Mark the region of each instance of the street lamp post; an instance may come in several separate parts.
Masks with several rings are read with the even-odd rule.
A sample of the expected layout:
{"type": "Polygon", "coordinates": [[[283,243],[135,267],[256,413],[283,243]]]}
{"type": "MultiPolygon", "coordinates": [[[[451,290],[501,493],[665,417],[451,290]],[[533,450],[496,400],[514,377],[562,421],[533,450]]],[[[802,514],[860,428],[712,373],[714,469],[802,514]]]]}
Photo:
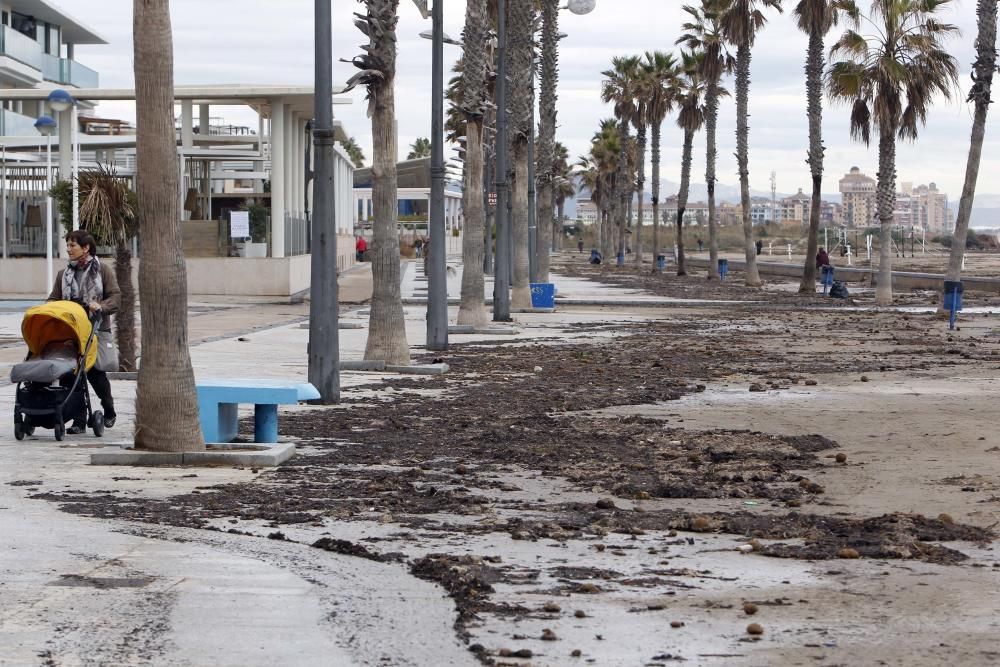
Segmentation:
{"type": "Polygon", "coordinates": [[[431,14],[432,22],[432,92],[431,145],[431,193],[429,210],[430,244],[427,321],[426,346],[428,350],[448,350],[448,315],[446,273],[446,251],[444,199],[445,171],[443,147],[444,103],[444,62],[443,0],[434,0],[431,14]]]}
{"type": "Polygon", "coordinates": [[[510,248],[509,237],[510,219],[508,208],[507,153],[508,149],[506,57],[507,40],[506,29],[506,0],[497,0],[498,10],[498,44],[497,53],[498,71],[496,79],[497,118],[496,155],[495,159],[496,215],[496,255],[494,267],[494,286],[493,321],[510,321],[510,248]]]}
{"type": "Polygon", "coordinates": [[[72,165],[71,169],[72,191],[72,226],[73,230],[79,229],[79,195],[78,182],[79,160],[79,139],[77,113],[77,101],[66,91],[62,89],[55,89],[49,93],[47,100],[51,109],[57,112],[61,112],[72,109],[71,124],[71,137],[72,165]]]}
{"type": "Polygon", "coordinates": [[[53,277],[53,222],[51,189],[52,185],[51,178],[51,137],[57,128],[57,124],[51,117],[43,115],[37,119],[34,125],[41,135],[46,136],[46,269],[45,288],[46,292],[53,277]]]}
{"type": "Polygon", "coordinates": [[[310,319],[308,353],[308,380],[320,392],[320,402],[328,404],[340,401],[337,262],[337,227],[334,185],[334,138],[332,104],[332,25],[330,0],[315,0],[315,84],[313,140],[315,165],[313,191],[314,196],[311,253],[310,319]]]}

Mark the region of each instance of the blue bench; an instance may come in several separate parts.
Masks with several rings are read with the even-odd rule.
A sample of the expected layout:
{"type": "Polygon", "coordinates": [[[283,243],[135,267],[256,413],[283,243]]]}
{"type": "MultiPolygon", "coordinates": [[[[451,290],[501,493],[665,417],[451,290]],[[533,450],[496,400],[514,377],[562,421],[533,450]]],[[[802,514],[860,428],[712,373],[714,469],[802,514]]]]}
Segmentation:
{"type": "Polygon", "coordinates": [[[277,425],[277,407],[320,398],[318,390],[309,383],[299,383],[268,379],[209,379],[196,382],[201,426],[205,443],[228,443],[236,438],[238,430],[238,404],[254,404],[254,441],[258,443],[276,443],[278,438],[277,425]]]}

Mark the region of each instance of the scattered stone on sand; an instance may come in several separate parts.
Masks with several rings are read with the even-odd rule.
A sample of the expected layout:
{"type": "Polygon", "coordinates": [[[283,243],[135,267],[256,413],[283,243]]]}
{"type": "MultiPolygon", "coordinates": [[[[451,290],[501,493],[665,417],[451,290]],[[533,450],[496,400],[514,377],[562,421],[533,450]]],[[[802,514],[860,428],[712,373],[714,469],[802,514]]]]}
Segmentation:
{"type": "Polygon", "coordinates": [[[545,641],[556,641],[557,637],[555,633],[550,629],[546,628],[542,630],[541,639],[545,641]]]}
{"type": "Polygon", "coordinates": [[[835,458],[836,462],[841,464],[846,463],[847,459],[847,455],[843,453],[838,453],[835,458]]]}
{"type": "Polygon", "coordinates": [[[846,547],[839,550],[837,554],[838,558],[847,559],[856,559],[860,558],[859,552],[855,549],[848,547],[846,547]]]}
{"type": "Polygon", "coordinates": [[[765,387],[758,383],[751,383],[749,387],[749,392],[762,392],[766,391],[765,387]]]}
{"type": "Polygon", "coordinates": [[[746,602],[743,606],[743,610],[745,614],[749,615],[753,615],[757,613],[758,609],[757,605],[751,602],[746,602]]]}
{"type": "Polygon", "coordinates": [[[748,634],[756,636],[762,635],[764,633],[764,629],[761,624],[756,623],[752,623],[747,626],[746,631],[748,634]]]}
{"type": "Polygon", "coordinates": [[[683,621],[679,621],[675,620],[670,622],[670,626],[673,628],[680,628],[685,626],[685,624],[683,621]]]}
{"type": "Polygon", "coordinates": [[[576,610],[573,615],[577,618],[586,618],[587,616],[586,612],[582,610],[576,610]]]}
{"type": "Polygon", "coordinates": [[[561,611],[561,606],[553,602],[547,602],[543,607],[543,611],[550,613],[557,613],[561,611]]]}
{"type": "Polygon", "coordinates": [[[575,649],[570,653],[571,657],[581,657],[583,652],[579,649],[575,649]]]}
{"type": "Polygon", "coordinates": [[[595,502],[598,509],[615,509],[616,506],[613,500],[606,498],[602,498],[595,502]]]}
{"type": "Polygon", "coordinates": [[[867,376],[863,375],[862,375],[860,379],[861,382],[869,382],[869,378],[867,376]]]}
{"type": "Polygon", "coordinates": [[[938,515],[938,520],[946,524],[954,524],[954,520],[948,513],[942,513],[938,515]]]}

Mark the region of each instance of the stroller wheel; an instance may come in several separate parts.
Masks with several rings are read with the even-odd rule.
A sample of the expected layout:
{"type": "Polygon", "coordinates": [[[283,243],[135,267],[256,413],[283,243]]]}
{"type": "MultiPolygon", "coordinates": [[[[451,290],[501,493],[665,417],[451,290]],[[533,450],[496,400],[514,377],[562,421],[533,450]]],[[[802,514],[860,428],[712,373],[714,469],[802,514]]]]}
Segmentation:
{"type": "Polygon", "coordinates": [[[62,441],[64,437],[65,433],[65,425],[61,423],[56,423],[54,430],[55,439],[58,441],[62,441]]]}
{"type": "Polygon", "coordinates": [[[96,438],[97,437],[101,437],[104,432],[104,417],[102,411],[99,410],[92,413],[91,420],[91,427],[96,438]]]}
{"type": "Polygon", "coordinates": [[[26,434],[24,428],[21,415],[15,411],[14,420],[14,431],[15,439],[19,441],[23,440],[26,434]]]}

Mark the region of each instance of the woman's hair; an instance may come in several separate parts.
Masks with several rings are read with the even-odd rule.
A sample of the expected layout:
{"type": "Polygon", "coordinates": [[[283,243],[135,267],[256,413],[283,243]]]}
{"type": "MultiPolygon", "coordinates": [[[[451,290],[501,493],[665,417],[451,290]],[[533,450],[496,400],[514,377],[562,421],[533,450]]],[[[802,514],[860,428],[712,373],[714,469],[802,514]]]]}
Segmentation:
{"type": "Polygon", "coordinates": [[[97,252],[97,246],[93,237],[86,231],[81,229],[69,232],[65,237],[65,241],[73,240],[78,245],[81,247],[86,247],[90,256],[96,256],[97,252]]]}

